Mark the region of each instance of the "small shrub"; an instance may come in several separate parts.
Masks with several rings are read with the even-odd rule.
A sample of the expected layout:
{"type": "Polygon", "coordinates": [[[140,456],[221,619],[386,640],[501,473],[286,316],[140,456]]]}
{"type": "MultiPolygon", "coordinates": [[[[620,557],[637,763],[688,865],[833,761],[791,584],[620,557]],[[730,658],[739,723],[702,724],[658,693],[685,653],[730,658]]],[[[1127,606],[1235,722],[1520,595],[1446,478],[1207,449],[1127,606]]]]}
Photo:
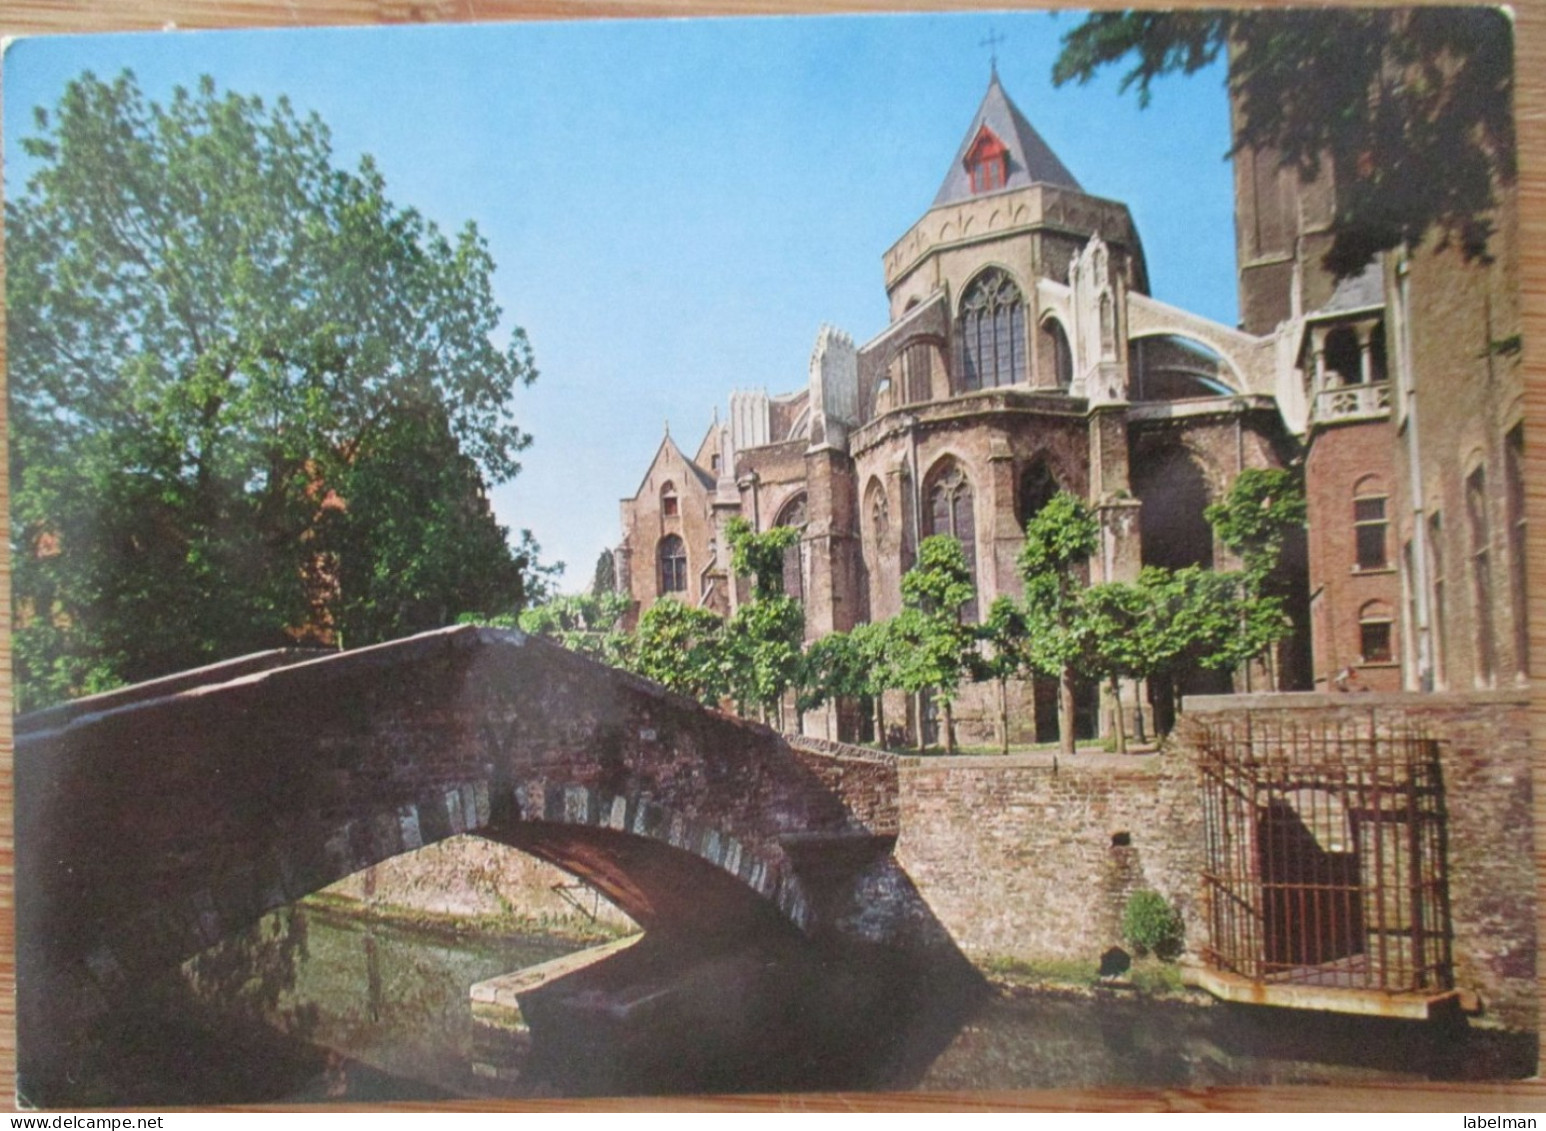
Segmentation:
{"type": "Polygon", "coordinates": [[[1124,938],[1141,954],[1151,952],[1161,959],[1170,960],[1178,956],[1183,949],[1184,925],[1180,912],[1158,892],[1151,890],[1141,890],[1133,893],[1125,907],[1122,926],[1124,938]]]}

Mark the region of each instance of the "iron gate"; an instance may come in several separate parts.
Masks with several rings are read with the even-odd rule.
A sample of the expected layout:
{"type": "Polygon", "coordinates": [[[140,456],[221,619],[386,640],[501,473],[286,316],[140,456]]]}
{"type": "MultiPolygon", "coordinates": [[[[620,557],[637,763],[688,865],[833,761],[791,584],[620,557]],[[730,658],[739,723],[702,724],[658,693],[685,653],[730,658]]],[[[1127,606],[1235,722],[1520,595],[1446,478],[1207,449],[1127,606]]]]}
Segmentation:
{"type": "Polygon", "coordinates": [[[1308,724],[1251,716],[1208,724],[1200,744],[1206,831],[1205,887],[1210,935],[1203,957],[1211,967],[1261,982],[1397,992],[1448,990],[1453,987],[1445,845],[1446,812],[1437,741],[1407,724],[1385,725],[1372,713],[1366,719],[1308,724]]]}

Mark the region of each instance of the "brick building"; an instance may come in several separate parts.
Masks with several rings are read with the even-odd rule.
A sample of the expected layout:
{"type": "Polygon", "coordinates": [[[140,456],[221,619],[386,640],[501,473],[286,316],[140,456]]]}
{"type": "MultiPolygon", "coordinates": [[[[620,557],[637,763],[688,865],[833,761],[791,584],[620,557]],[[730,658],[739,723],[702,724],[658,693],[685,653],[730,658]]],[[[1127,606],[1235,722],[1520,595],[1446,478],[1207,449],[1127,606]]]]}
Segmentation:
{"type": "MultiPolygon", "coordinates": [[[[689,458],[668,435],[634,497],[623,500],[617,577],[640,611],[667,595],[729,614],[746,595],[729,575],[724,523],[739,514],[760,530],[787,524],[803,532],[786,565],[786,584],[805,604],[809,638],[896,614],[902,579],[923,536],[951,533],[964,544],[978,592],[973,617],[1000,595],[1021,595],[1015,564],[1026,521],[1060,488],[1087,498],[1101,521],[1091,581],[1132,579],[1143,565],[1233,565],[1202,515],[1242,470],[1305,463],[1311,526],[1297,563],[1308,593],[1299,608],[1314,655],[1292,648],[1277,672],[1282,686],[1489,687],[1523,672],[1523,548],[1518,311],[1512,247],[1487,267],[1457,264],[1458,253],[1424,248],[1338,283],[1320,267],[1333,206],[1327,183],[1304,184],[1270,154],[1245,152],[1235,157],[1241,328],[1220,325],[1151,298],[1142,244],[1127,207],[1085,190],[1006,94],[995,73],[929,210],[882,256],[891,323],[864,345],[830,326],[818,334],[804,387],[782,395],[737,390],[689,458]],[[1463,412],[1448,409],[1449,383],[1465,387],[1463,412]],[[1414,408],[1426,409],[1419,449],[1414,408]]],[[[1039,680],[1017,692],[1012,739],[1046,739],[1055,732],[1055,687],[1039,680]]],[[[954,712],[965,741],[987,741],[997,712],[992,695],[966,688],[954,712]]],[[[830,735],[851,736],[860,723],[835,716],[806,721],[830,735]]],[[[1082,692],[1080,730],[1097,729],[1094,689],[1082,692]]],[[[1200,673],[1186,692],[1228,690],[1228,678],[1200,673]]]]}
{"type": "Polygon", "coordinates": [[[1276,335],[1304,383],[1302,442],[1309,511],[1308,566],[1315,686],[1331,690],[1356,669],[1356,685],[1375,691],[1504,689],[1528,678],[1523,460],[1523,378],[1514,191],[1503,188],[1488,260],[1471,260],[1433,235],[1421,245],[1385,255],[1357,278],[1337,282],[1320,264],[1329,241],[1333,206],[1329,167],[1308,186],[1269,153],[1247,151],[1235,156],[1239,274],[1244,330],[1276,335]]]}

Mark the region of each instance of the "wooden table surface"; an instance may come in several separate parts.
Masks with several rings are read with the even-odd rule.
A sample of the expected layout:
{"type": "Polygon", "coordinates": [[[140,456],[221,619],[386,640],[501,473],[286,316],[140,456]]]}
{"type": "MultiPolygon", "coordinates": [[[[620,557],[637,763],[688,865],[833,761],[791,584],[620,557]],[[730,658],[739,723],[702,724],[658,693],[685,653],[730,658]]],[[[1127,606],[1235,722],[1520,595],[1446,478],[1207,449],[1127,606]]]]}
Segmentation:
{"type": "MultiPolygon", "coordinates": [[[[0,5],[0,36],[154,29],[173,24],[182,29],[459,22],[517,19],[562,19],[899,11],[967,11],[1005,6],[967,0],[4,0],[0,5]]],[[[643,1100],[470,1102],[446,1106],[476,1110],[706,1111],[710,1110],[780,1111],[851,1110],[964,1111],[968,1110],[1249,1111],[1385,1110],[1477,1112],[1546,1111],[1546,1083],[1536,1080],[1495,1085],[1406,1083],[1352,1088],[1278,1087],[1073,1091],[741,1096],[643,1100]]],[[[1546,0],[1516,0],[1518,111],[1527,412],[1532,438],[1546,418],[1546,375],[1541,344],[1546,336],[1546,0]]],[[[0,1105],[14,1106],[14,934],[11,897],[11,774],[10,695],[8,678],[0,677],[0,1105]]],[[[1528,451],[1530,561],[1546,562],[1546,456],[1540,443],[1531,441],[1528,451]]],[[[7,539],[0,544],[0,673],[9,673],[9,565],[7,539]]],[[[1543,828],[1542,727],[1546,725],[1546,680],[1534,692],[1537,762],[1535,805],[1537,828],[1543,828]]],[[[1532,569],[1532,652],[1546,657],[1546,616],[1541,615],[1546,572],[1532,569]]],[[[1537,876],[1546,876],[1546,837],[1536,838],[1537,876]]],[[[0,461],[0,496],[5,496],[6,461],[0,461]]],[[[394,1110],[422,1110],[428,1105],[397,1104],[394,1110]]]]}

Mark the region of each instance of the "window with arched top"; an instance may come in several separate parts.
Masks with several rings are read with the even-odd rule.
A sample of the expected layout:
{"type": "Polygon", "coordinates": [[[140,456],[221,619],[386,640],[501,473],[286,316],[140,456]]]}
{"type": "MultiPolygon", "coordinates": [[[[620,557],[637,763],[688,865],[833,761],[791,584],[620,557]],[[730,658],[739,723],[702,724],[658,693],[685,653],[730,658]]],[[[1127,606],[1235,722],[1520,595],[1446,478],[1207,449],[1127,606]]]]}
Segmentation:
{"type": "Polygon", "coordinates": [[[1025,307],[1020,289],[1004,270],[993,268],[979,274],[968,286],[961,303],[957,329],[960,359],[960,392],[1012,385],[1021,379],[1026,363],[1025,307]]]}
{"type": "MultiPolygon", "coordinates": [[[[964,471],[954,460],[947,460],[930,475],[926,494],[927,504],[925,509],[926,535],[948,535],[960,541],[974,588],[976,584],[974,499],[971,484],[964,471]]],[[[975,597],[962,608],[963,621],[977,621],[978,602],[975,597]]]]}
{"type": "Polygon", "coordinates": [[[1492,538],[1485,466],[1478,465],[1466,478],[1464,495],[1472,573],[1475,644],[1475,683],[1479,686],[1490,686],[1493,681],[1496,659],[1491,561],[1492,553],[1492,538]]]}
{"type": "Polygon", "coordinates": [[[1339,326],[1326,335],[1323,350],[1324,365],[1328,388],[1340,385],[1357,384],[1362,382],[1362,368],[1359,343],[1356,333],[1351,327],[1339,326]]]}
{"type": "MultiPolygon", "coordinates": [[[[803,572],[803,557],[801,540],[785,548],[782,571],[782,580],[784,593],[798,601],[803,601],[805,590],[803,572]]],[[[805,495],[801,493],[784,505],[774,523],[775,527],[789,527],[803,532],[807,522],[807,504],[805,495]]]]}
{"type": "Polygon", "coordinates": [[[1373,475],[1361,479],[1355,484],[1353,494],[1353,515],[1355,539],[1355,568],[1359,571],[1382,570],[1390,567],[1389,538],[1388,493],[1382,481],[1373,475]]]}
{"type": "Polygon", "coordinates": [[[1179,569],[1194,565],[1212,568],[1214,533],[1204,514],[1212,498],[1207,476],[1193,453],[1186,446],[1168,444],[1141,449],[1133,464],[1132,479],[1133,491],[1142,504],[1139,520],[1142,565],[1179,569]]]}
{"type": "Polygon", "coordinates": [[[681,538],[673,534],[662,538],[658,546],[659,588],[660,595],[682,593],[687,590],[687,555],[685,545],[681,538]]]}
{"type": "Polygon", "coordinates": [[[1394,632],[1394,617],[1390,606],[1385,602],[1376,600],[1366,603],[1359,611],[1360,664],[1384,664],[1393,663],[1395,659],[1394,632]]]}
{"type": "Polygon", "coordinates": [[[1071,386],[1073,377],[1073,359],[1068,339],[1059,321],[1054,318],[1047,318],[1041,324],[1039,330],[1039,352],[1038,369],[1041,374],[1041,384],[1066,390],[1071,386]]]}
{"type": "Polygon", "coordinates": [[[879,480],[872,480],[866,491],[865,500],[865,511],[868,522],[872,545],[879,551],[889,543],[891,524],[889,502],[879,480]]]}
{"type": "Polygon", "coordinates": [[[679,515],[679,502],[677,493],[673,482],[669,480],[663,484],[660,493],[660,510],[663,517],[673,517],[679,515]]]}
{"type": "Polygon", "coordinates": [[[1016,517],[1021,530],[1058,493],[1059,486],[1044,460],[1037,459],[1022,471],[1019,481],[1016,502],[1016,517]]]}

